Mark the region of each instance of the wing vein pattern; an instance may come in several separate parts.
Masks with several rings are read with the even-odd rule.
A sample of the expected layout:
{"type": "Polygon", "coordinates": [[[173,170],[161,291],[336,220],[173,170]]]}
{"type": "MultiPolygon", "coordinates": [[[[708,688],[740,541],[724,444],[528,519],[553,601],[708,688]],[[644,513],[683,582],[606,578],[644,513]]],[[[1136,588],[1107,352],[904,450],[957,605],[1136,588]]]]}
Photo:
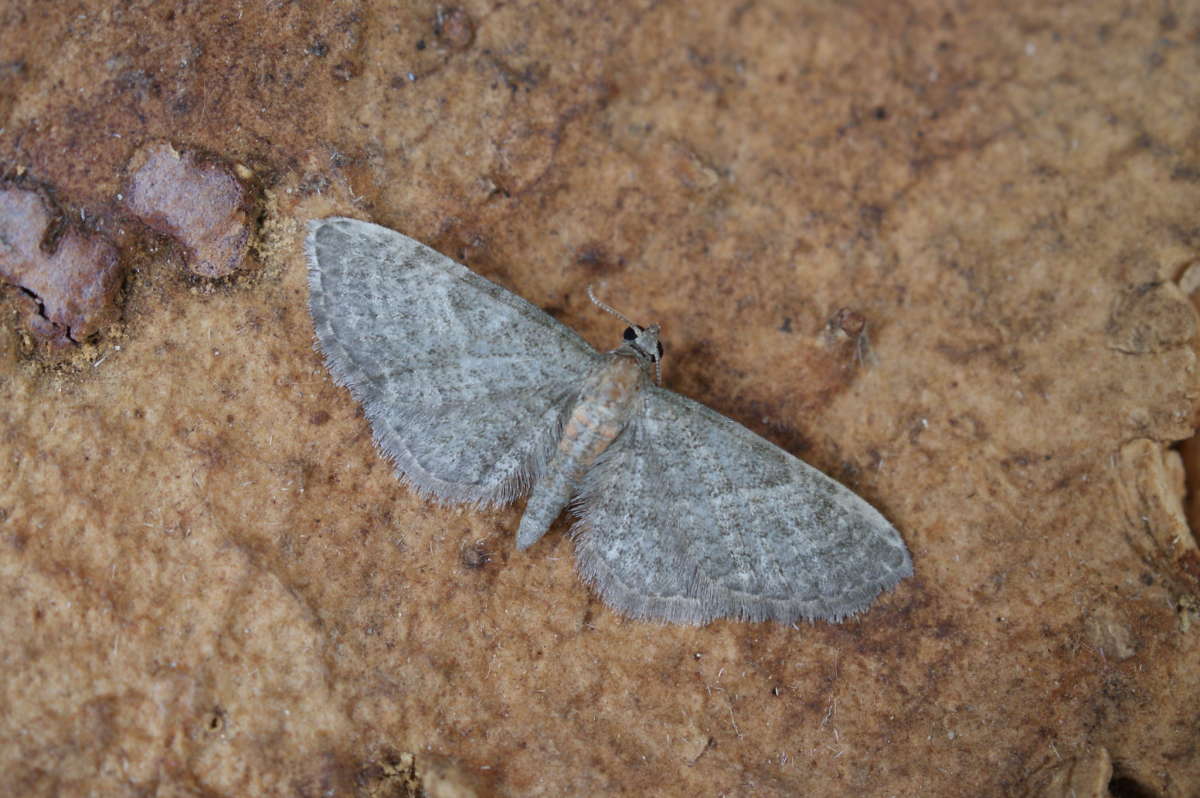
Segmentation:
{"type": "Polygon", "coordinates": [[[895,529],[874,508],[830,478],[729,419],[679,394],[652,385],[645,392],[645,409],[588,474],[576,510],[579,520],[573,530],[579,569],[605,600],[630,616],[696,624],[725,616],[751,620],[841,619],[865,609],[877,595],[912,573],[911,557],[895,529]]]}
{"type": "Polygon", "coordinates": [[[337,383],[347,386],[364,408],[379,448],[392,460],[400,477],[420,492],[444,501],[486,505],[506,503],[529,491],[554,446],[575,385],[592,368],[599,355],[579,335],[529,303],[434,250],[390,229],[357,220],[336,217],[312,222],[307,240],[311,310],[319,346],[337,383]]]}

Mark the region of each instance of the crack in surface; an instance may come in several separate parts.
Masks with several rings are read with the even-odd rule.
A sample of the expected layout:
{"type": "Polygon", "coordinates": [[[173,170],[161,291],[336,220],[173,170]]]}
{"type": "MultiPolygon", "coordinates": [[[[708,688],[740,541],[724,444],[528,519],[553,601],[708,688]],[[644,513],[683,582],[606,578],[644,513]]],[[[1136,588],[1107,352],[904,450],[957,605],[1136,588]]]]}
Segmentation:
{"type": "Polygon", "coordinates": [[[63,330],[65,335],[68,340],[75,344],[83,343],[80,340],[74,337],[72,329],[68,325],[64,325],[51,319],[47,314],[44,301],[36,292],[20,284],[15,284],[18,289],[35,303],[37,310],[37,315],[55,328],[63,330]]]}

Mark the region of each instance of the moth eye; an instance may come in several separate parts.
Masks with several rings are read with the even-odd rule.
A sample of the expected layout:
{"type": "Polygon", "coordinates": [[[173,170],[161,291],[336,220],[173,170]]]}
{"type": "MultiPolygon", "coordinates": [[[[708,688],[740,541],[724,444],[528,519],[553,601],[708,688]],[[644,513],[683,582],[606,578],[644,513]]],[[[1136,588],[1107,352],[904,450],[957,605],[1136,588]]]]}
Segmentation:
{"type": "Polygon", "coordinates": [[[623,336],[624,340],[628,341],[632,341],[636,339],[638,334],[633,327],[627,327],[624,331],[623,336]]]}
{"type": "Polygon", "coordinates": [[[657,354],[660,359],[663,355],[663,346],[660,340],[657,344],[657,354]]]}

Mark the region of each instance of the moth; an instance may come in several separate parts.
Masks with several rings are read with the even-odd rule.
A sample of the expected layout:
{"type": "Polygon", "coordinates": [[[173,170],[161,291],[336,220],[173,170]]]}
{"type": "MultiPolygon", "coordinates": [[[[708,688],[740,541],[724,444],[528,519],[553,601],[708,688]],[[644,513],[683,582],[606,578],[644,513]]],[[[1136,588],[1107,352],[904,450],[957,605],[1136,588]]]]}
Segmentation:
{"type": "Polygon", "coordinates": [[[570,532],[579,573],[608,605],[632,618],[701,625],[719,617],[790,623],[802,618],[838,621],[866,609],[877,595],[912,574],[911,557],[897,530],[869,504],[829,477],[717,412],[659,385],[661,346],[659,325],[638,326],[594,298],[597,305],[627,323],[620,344],[600,353],[569,328],[521,298],[413,239],[379,225],[333,216],[311,222],[306,242],[311,310],[318,345],[334,378],[362,403],[379,447],[391,461],[399,478],[422,494],[446,502],[496,507],[529,496],[515,538],[521,551],[534,545],[565,509],[577,518],[570,532]]]}

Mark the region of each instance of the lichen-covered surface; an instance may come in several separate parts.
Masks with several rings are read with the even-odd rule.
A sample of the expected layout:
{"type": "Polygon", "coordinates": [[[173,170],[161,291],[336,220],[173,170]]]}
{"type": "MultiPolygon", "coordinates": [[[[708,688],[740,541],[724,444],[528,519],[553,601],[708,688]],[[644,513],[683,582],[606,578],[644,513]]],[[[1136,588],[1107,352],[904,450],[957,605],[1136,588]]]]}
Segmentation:
{"type": "Polygon", "coordinates": [[[1196,317],[1177,279],[1200,259],[1200,9],[1193,3],[945,4],[751,2],[623,3],[48,3],[8,0],[0,10],[0,231],[34,218],[46,229],[0,242],[0,759],[7,789],[21,795],[719,795],[1194,795],[1200,792],[1200,559],[1180,499],[1195,456],[1167,449],[1194,431],[1196,317]],[[665,627],[622,620],[576,579],[562,526],[524,555],[512,550],[519,508],[489,512],[435,506],[405,491],[373,449],[366,420],[312,350],[300,240],[303,219],[334,213],[369,218],[429,243],[537,303],[605,347],[621,332],[586,300],[588,283],[628,315],[663,324],[666,384],[730,415],[855,488],[898,526],[912,551],[917,575],[845,625],[665,627]],[[99,300],[62,275],[95,274],[106,265],[99,300]],[[23,284],[12,263],[46,278],[23,284]]]}

